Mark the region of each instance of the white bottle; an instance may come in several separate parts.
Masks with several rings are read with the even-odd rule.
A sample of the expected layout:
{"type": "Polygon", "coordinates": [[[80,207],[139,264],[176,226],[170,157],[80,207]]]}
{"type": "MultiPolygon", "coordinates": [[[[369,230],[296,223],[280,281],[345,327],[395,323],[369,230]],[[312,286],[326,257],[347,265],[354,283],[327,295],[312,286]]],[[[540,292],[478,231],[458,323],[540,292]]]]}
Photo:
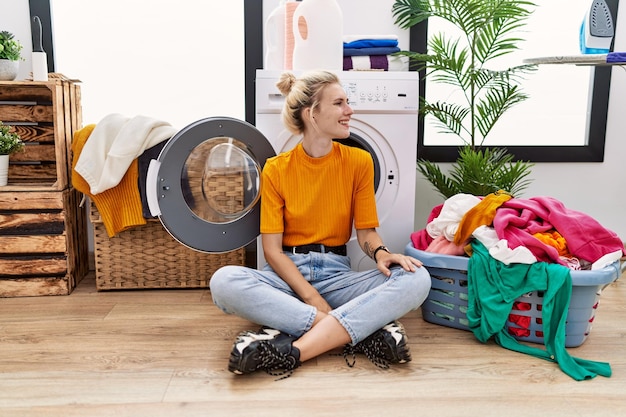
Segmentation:
{"type": "Polygon", "coordinates": [[[336,0],[303,0],[294,13],[293,22],[294,39],[293,64],[293,70],[324,69],[328,70],[341,71],[343,67],[343,17],[342,12],[336,0]]]}
{"type": "Polygon", "coordinates": [[[281,0],[279,6],[270,13],[265,23],[264,32],[265,45],[266,47],[264,61],[264,69],[279,70],[283,69],[285,50],[285,0],[281,0]]]}

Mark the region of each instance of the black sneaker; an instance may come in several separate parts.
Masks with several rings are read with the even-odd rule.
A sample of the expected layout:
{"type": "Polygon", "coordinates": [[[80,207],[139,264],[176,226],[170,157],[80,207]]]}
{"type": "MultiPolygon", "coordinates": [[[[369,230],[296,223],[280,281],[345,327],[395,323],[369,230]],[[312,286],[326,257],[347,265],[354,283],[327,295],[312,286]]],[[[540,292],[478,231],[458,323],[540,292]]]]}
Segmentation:
{"type": "Polygon", "coordinates": [[[391,363],[405,363],[411,361],[411,356],[407,342],[407,338],[402,324],[397,321],[394,321],[375,332],[362,341],[353,346],[351,345],[345,345],[343,355],[346,362],[350,367],[354,366],[356,353],[363,353],[370,361],[380,368],[387,369],[391,363]],[[352,355],[352,361],[348,361],[348,355],[352,355]]]}
{"type": "Polygon", "coordinates": [[[300,354],[298,349],[292,346],[292,343],[296,338],[274,329],[266,328],[262,328],[259,332],[245,331],[239,334],[235,342],[230,356],[228,370],[236,374],[244,374],[262,370],[271,375],[278,376],[287,374],[286,377],[290,375],[300,364],[299,359],[300,354]]]}

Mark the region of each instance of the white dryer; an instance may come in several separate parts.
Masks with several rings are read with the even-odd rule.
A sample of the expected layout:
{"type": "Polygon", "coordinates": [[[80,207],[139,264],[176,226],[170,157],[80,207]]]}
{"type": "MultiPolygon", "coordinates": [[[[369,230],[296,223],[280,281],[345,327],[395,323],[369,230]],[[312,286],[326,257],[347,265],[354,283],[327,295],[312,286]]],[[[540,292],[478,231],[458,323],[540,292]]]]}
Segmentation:
{"type": "MultiPolygon", "coordinates": [[[[380,224],[378,231],[386,245],[394,252],[402,253],[414,229],[415,193],[419,92],[417,72],[398,72],[351,71],[337,73],[346,91],[350,104],[354,111],[351,122],[351,136],[341,142],[370,151],[374,162],[376,197],[380,224]]],[[[302,138],[287,131],[282,124],[281,114],[284,98],[275,86],[281,71],[256,70],[256,127],[268,140],[276,153],[284,152],[294,147],[302,138]]],[[[353,269],[362,270],[374,268],[375,263],[360,250],[354,233],[347,246],[353,269]]],[[[257,264],[260,268],[266,263],[259,243],[257,264]]]]}

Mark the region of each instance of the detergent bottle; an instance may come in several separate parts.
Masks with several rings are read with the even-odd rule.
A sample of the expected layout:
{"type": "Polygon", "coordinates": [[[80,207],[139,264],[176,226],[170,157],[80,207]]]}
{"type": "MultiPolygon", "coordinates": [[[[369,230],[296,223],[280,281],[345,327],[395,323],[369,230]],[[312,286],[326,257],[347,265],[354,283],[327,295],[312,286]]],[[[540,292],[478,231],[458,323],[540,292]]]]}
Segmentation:
{"type": "Polygon", "coordinates": [[[265,46],[264,69],[277,70],[283,70],[285,51],[285,0],[281,0],[279,6],[272,11],[265,22],[264,31],[265,46]]]}
{"type": "Polygon", "coordinates": [[[340,71],[343,67],[343,17],[342,12],[336,0],[303,0],[294,12],[293,19],[294,46],[293,55],[293,70],[299,70],[322,69],[340,71]]]}

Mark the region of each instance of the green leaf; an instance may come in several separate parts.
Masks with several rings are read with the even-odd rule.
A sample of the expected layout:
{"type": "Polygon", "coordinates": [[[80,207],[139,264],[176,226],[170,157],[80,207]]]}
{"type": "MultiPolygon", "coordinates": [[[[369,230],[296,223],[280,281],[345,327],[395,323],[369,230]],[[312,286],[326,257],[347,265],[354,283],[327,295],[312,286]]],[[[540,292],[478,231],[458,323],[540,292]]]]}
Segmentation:
{"type": "Polygon", "coordinates": [[[17,133],[11,131],[13,127],[3,124],[0,120],[0,155],[9,155],[16,152],[24,150],[24,144],[17,133]]]}
{"type": "Polygon", "coordinates": [[[20,42],[14,39],[14,35],[11,33],[3,30],[0,34],[0,59],[6,59],[16,61],[21,58],[21,51],[23,47],[20,42]]]}
{"type": "Polygon", "coordinates": [[[436,164],[422,159],[418,160],[418,170],[434,187],[446,199],[458,193],[465,193],[480,196],[484,196],[500,190],[508,191],[513,196],[518,195],[527,188],[531,181],[529,177],[533,164],[526,161],[514,161],[514,156],[508,153],[506,149],[500,148],[473,149],[469,146],[465,146],[459,149],[459,157],[450,169],[449,174],[444,174],[436,164]]]}

